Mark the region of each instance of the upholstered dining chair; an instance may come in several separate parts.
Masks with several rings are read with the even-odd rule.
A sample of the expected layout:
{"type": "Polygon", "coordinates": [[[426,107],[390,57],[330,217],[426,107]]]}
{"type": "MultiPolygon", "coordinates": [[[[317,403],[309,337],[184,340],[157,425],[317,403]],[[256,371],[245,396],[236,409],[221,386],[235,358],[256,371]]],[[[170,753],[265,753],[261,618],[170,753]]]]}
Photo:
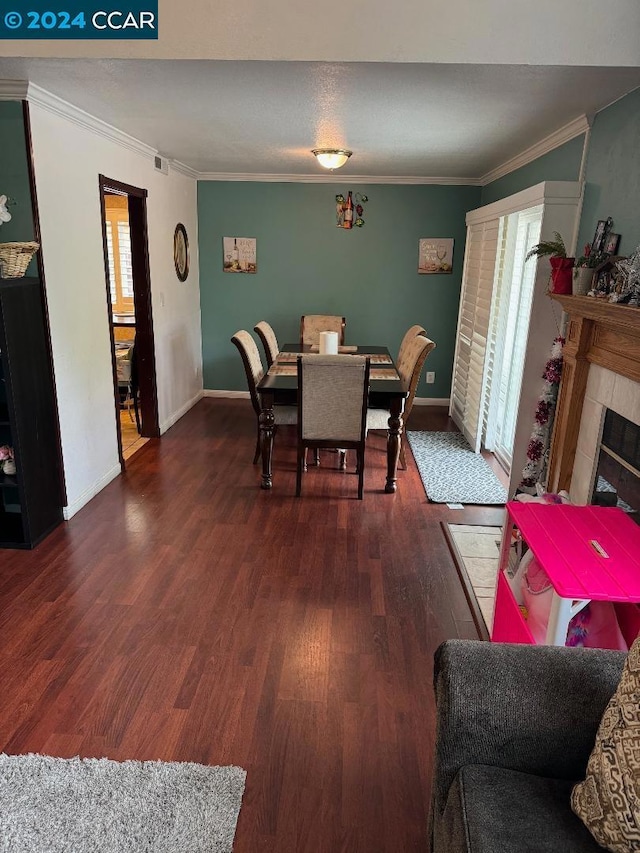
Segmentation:
{"type": "Polygon", "coordinates": [[[300,496],[307,449],[332,448],[345,451],[353,448],[356,452],[358,480],[358,500],[363,497],[366,430],[366,421],[370,368],[370,358],[365,356],[341,355],[314,355],[301,356],[297,358],[298,381],[298,442],[296,496],[300,496]]]}
{"type": "Polygon", "coordinates": [[[397,361],[397,365],[402,360],[405,349],[414,338],[418,335],[422,335],[427,336],[426,330],[421,325],[417,324],[410,327],[405,334],[400,345],[397,361]]]}
{"type": "MultiPolygon", "coordinates": [[[[257,430],[256,445],[253,464],[257,464],[261,454],[261,448],[259,418],[261,407],[257,387],[264,374],[264,370],[257,345],[251,335],[246,330],[240,330],[233,335],[231,340],[240,352],[246,375],[251,401],[256,416],[257,430]]],[[[278,425],[292,425],[296,423],[297,417],[297,410],[295,406],[275,406],[274,411],[275,422],[274,435],[278,425]]]]}
{"type": "Polygon", "coordinates": [[[265,353],[268,370],[276,359],[279,352],[279,347],[276,335],[273,329],[269,323],[265,321],[260,321],[254,328],[262,343],[265,353]]]}
{"type": "MultiPolygon", "coordinates": [[[[411,412],[422,368],[428,354],[435,348],[436,344],[424,335],[418,334],[406,344],[401,352],[396,366],[400,377],[408,392],[405,404],[403,418],[405,425],[411,412]]],[[[378,430],[387,429],[390,412],[385,409],[369,409],[367,413],[367,430],[378,430]]],[[[403,441],[401,445],[400,456],[400,463],[404,469],[406,466],[403,441]]]]}
{"type": "Polygon", "coordinates": [[[325,331],[333,331],[338,332],[339,338],[339,345],[344,345],[346,318],[335,315],[302,315],[300,325],[300,345],[318,345],[320,332],[325,331]]]}

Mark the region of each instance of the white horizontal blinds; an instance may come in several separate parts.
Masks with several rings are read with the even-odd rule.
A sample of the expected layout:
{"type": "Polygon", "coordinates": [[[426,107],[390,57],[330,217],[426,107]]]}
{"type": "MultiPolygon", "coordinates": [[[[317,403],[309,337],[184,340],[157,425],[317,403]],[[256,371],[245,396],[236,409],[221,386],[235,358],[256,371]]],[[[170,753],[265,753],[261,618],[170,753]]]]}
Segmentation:
{"type": "Polygon", "coordinates": [[[131,244],[129,222],[118,221],[118,236],[120,267],[121,295],[123,300],[133,300],[133,283],[131,253],[131,244]]]}
{"type": "Polygon", "coordinates": [[[470,225],[468,229],[458,329],[450,414],[476,452],[480,449],[481,435],[481,421],[483,409],[483,385],[487,340],[491,311],[491,303],[498,243],[499,221],[495,220],[470,225]]]}
{"type": "Polygon", "coordinates": [[[505,293],[508,319],[503,334],[504,338],[496,429],[496,454],[505,468],[510,470],[526,349],[537,266],[534,258],[525,263],[526,253],[539,241],[542,217],[542,208],[538,207],[512,215],[517,221],[515,241],[509,286],[505,293]]]}
{"type": "Polygon", "coordinates": [[[108,262],[109,282],[111,303],[115,304],[117,300],[117,294],[116,279],[114,259],[114,255],[113,236],[111,223],[107,220],[106,225],[106,235],[108,262]]]}
{"type": "Polygon", "coordinates": [[[514,233],[512,217],[504,216],[499,219],[498,241],[492,297],[491,315],[488,334],[483,393],[483,420],[482,424],[483,444],[487,450],[494,450],[497,407],[497,394],[492,394],[495,376],[499,375],[502,358],[502,333],[506,319],[505,301],[503,297],[505,290],[509,286],[513,253],[514,233]]]}
{"type": "Polygon", "coordinates": [[[131,240],[126,197],[118,197],[107,196],[105,203],[105,218],[109,267],[109,280],[113,313],[121,313],[132,312],[134,298],[131,250],[131,240]]]}

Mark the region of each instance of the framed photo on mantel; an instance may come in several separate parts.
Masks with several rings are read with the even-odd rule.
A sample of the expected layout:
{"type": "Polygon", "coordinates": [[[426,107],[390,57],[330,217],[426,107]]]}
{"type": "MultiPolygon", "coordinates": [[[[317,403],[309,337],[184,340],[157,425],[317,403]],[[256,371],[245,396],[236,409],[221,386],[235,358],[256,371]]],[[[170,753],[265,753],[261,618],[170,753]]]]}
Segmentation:
{"type": "Polygon", "coordinates": [[[419,253],[418,274],[452,274],[454,238],[421,238],[419,241],[419,253]]]}

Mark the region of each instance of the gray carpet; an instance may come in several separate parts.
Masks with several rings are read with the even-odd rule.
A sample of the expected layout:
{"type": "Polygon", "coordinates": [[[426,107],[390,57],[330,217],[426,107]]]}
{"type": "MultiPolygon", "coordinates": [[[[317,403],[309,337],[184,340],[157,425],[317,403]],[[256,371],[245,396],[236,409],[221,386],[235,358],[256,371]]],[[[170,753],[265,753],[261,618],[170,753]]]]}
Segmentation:
{"type": "Polygon", "coordinates": [[[191,763],[140,762],[134,761],[117,762],[106,759],[64,759],[32,754],[13,756],[0,754],[0,850],[15,853],[152,853],[231,853],[246,776],[245,771],[237,767],[212,767],[191,763]]]}
{"type": "Polygon", "coordinates": [[[473,452],[466,440],[460,433],[451,432],[407,431],[407,437],[419,470],[428,499],[436,503],[453,503],[491,505],[497,505],[506,503],[507,493],[483,457],[473,452]]]}

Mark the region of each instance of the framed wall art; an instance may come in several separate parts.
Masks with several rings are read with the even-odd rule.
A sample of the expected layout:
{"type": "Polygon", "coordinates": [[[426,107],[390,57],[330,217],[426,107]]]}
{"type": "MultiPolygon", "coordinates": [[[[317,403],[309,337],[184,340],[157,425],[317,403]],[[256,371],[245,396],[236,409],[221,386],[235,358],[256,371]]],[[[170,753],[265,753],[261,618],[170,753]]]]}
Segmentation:
{"type": "Polygon", "coordinates": [[[419,251],[418,274],[452,274],[454,238],[421,238],[419,241],[419,251]]]}
{"type": "Polygon", "coordinates": [[[257,248],[257,243],[256,238],[238,237],[223,237],[223,271],[233,273],[257,273],[257,267],[256,254],[257,248]]]}
{"type": "Polygon", "coordinates": [[[174,255],[174,264],[177,277],[182,282],[186,281],[189,273],[189,244],[186,229],[182,223],[178,223],[175,228],[173,249],[174,255]]]}

